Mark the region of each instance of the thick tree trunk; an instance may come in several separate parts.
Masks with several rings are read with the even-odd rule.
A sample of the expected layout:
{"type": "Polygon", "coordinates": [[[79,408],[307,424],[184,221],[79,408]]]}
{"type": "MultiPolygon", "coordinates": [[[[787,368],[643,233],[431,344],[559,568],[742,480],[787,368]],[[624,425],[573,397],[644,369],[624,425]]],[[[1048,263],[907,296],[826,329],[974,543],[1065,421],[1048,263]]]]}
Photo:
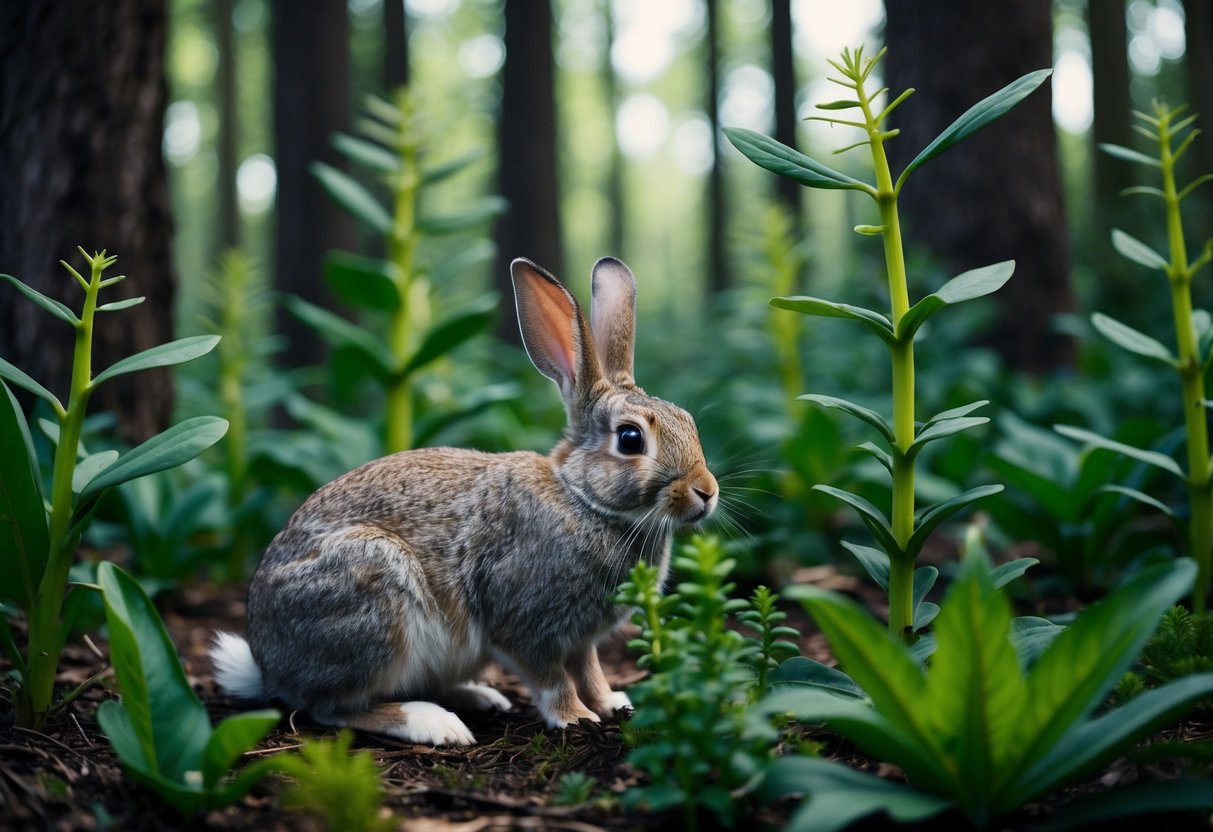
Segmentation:
{"type": "MultiPolygon", "coordinates": [[[[80,311],[81,289],[58,263],[61,258],[82,269],[76,245],[119,255],[113,274],[124,273],[130,278],[106,290],[108,301],[144,294],[145,304],[101,317],[95,335],[94,369],[172,338],[174,275],[171,254],[172,218],[161,144],[167,89],[164,74],[166,17],[165,0],[112,0],[103,4],[81,0],[25,0],[0,4],[0,269],[80,311]]],[[[34,308],[9,285],[0,285],[0,354],[62,396],[66,394],[74,342],[63,323],[34,308]]],[[[120,376],[100,387],[93,398],[93,408],[117,411],[121,430],[132,440],[145,438],[167,426],[173,402],[171,378],[167,369],[120,376]]]]}
{"type": "Polygon", "coordinates": [[[404,0],[384,0],[383,7],[384,42],[384,89],[391,90],[408,84],[410,76],[408,41],[408,28],[404,0]]]}
{"type": "MultiPolygon", "coordinates": [[[[308,171],[309,163],[319,160],[344,169],[344,162],[329,143],[332,132],[348,130],[350,122],[350,85],[348,20],[345,0],[316,0],[304,11],[292,0],[273,0],[272,45],[275,62],[274,101],[277,177],[276,288],[326,306],[330,297],[323,284],[323,265],[327,251],[356,247],[355,222],[330,199],[308,171]]],[[[323,344],[313,331],[283,309],[279,311],[278,327],[289,343],[283,359],[293,367],[318,363],[324,356],[323,344]]]]}
{"type": "Polygon", "coordinates": [[[726,217],[722,160],[720,149],[719,97],[719,73],[720,69],[719,46],[720,41],[718,0],[705,0],[707,19],[706,46],[707,51],[705,108],[711,128],[713,161],[708,177],[708,258],[709,289],[714,293],[728,289],[730,285],[726,243],[726,217]]]}
{"type": "MultiPolygon", "coordinates": [[[[1131,128],[1130,80],[1128,59],[1126,9],[1124,3],[1116,0],[1088,4],[1088,18],[1092,55],[1093,89],[1093,144],[1110,143],[1131,147],[1134,143],[1134,134],[1131,128]]],[[[1106,239],[1111,218],[1106,209],[1116,203],[1118,192],[1132,183],[1131,166],[1096,149],[1092,150],[1094,157],[1096,209],[1101,213],[1100,239],[1106,239]]]]}
{"type": "MultiPolygon", "coordinates": [[[[775,139],[790,147],[797,147],[796,91],[797,87],[793,47],[793,27],[791,15],[791,0],[771,0],[771,64],[774,89],[775,139]]],[[[787,208],[795,219],[795,227],[799,230],[801,219],[801,196],[802,186],[788,177],[776,177],[777,197],[787,208]]]]}
{"type": "MultiPolygon", "coordinates": [[[[495,285],[504,300],[513,296],[508,263],[516,257],[525,256],[563,278],[563,264],[557,176],[557,131],[554,94],[554,65],[552,45],[552,12],[549,0],[537,0],[504,4],[506,58],[502,71],[502,94],[498,128],[498,191],[509,203],[509,211],[497,223],[498,260],[494,274],[495,285]]],[[[504,339],[518,344],[521,340],[514,315],[502,315],[498,334],[504,339]]]]}
{"type": "Polygon", "coordinates": [[[604,53],[602,72],[604,95],[611,117],[611,152],[607,180],[607,196],[610,207],[610,215],[607,236],[608,249],[607,254],[621,258],[625,257],[626,223],[626,209],[624,179],[624,161],[613,125],[620,101],[618,89],[618,79],[611,60],[611,50],[615,36],[614,17],[612,0],[603,0],[602,4],[606,31],[606,46],[604,53]]]}
{"type": "Polygon", "coordinates": [[[236,182],[238,163],[238,142],[239,130],[237,88],[237,66],[232,19],[234,0],[213,0],[213,20],[218,58],[216,77],[219,117],[217,143],[218,169],[217,195],[218,227],[218,245],[221,251],[240,246],[240,218],[236,182]]]}
{"type": "MultiPolygon", "coordinates": [[[[1051,108],[1051,89],[1047,83],[1011,113],[919,169],[909,180],[899,199],[909,242],[926,246],[958,271],[1006,259],[1017,260],[1015,276],[996,296],[1002,313],[987,339],[1014,369],[1039,373],[1072,363],[1074,343],[1053,330],[1053,316],[1074,309],[1069,277],[1070,257],[1051,108]]],[[[1028,72],[1052,65],[1052,4],[1047,0],[1026,0],[1012,4],[966,2],[959,0],[901,0],[887,4],[888,84],[896,93],[909,86],[919,90],[893,117],[902,134],[889,143],[895,168],[899,170],[925,145],[969,107],[1028,72]]]]}
{"type": "MultiPolygon", "coordinates": [[[[1213,0],[1184,0],[1186,45],[1185,58],[1187,71],[1189,104],[1202,116],[1196,125],[1205,131],[1192,145],[1192,159],[1186,162],[1188,176],[1192,178],[1207,173],[1213,173],[1213,0]]],[[[1194,192],[1193,197],[1200,199],[1207,216],[1213,216],[1213,185],[1206,185],[1194,192]]]]}

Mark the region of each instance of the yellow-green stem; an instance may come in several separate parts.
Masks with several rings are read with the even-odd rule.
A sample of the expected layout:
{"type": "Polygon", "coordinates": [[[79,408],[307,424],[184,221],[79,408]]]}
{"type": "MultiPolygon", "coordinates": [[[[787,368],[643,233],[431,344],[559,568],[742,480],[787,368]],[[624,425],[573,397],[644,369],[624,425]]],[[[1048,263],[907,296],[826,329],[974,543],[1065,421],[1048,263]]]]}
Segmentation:
{"type": "MultiPolygon", "coordinates": [[[[415,273],[415,255],[417,236],[415,225],[417,193],[420,184],[415,138],[409,135],[411,122],[411,107],[402,93],[402,113],[400,154],[401,169],[394,184],[395,205],[392,234],[389,243],[389,255],[394,267],[394,277],[399,303],[390,324],[390,348],[398,367],[402,367],[411,354],[413,346],[413,330],[410,312],[412,289],[415,273]]],[[[386,450],[391,453],[407,450],[413,445],[413,400],[410,379],[401,375],[391,380],[387,393],[386,432],[386,450]]]]}
{"type": "MultiPolygon", "coordinates": [[[[221,352],[220,361],[220,391],[225,416],[229,424],[226,436],[226,465],[228,476],[228,505],[231,517],[235,518],[245,499],[247,478],[247,416],[243,401],[242,362],[239,356],[221,352]]],[[[244,523],[233,519],[233,530],[228,556],[227,579],[233,582],[243,580],[252,546],[244,523]]],[[[238,340],[234,349],[240,349],[238,340]]]]}

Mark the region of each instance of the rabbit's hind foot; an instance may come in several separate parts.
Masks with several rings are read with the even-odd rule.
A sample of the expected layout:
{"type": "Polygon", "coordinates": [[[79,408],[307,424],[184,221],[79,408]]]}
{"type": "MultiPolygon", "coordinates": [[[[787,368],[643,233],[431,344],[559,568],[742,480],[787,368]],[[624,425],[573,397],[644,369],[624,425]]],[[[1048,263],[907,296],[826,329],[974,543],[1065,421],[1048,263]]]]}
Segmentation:
{"type": "Polygon", "coordinates": [[[326,714],[313,712],[313,718],[322,724],[340,727],[348,727],[365,732],[394,738],[405,742],[438,746],[451,745],[472,745],[477,741],[465,724],[452,712],[434,703],[421,701],[387,703],[375,706],[363,712],[326,714]]]}
{"type": "Polygon", "coordinates": [[[512,704],[504,695],[491,686],[466,681],[447,690],[441,698],[444,704],[456,710],[485,712],[490,711],[496,711],[507,712],[512,710],[512,704]]]}

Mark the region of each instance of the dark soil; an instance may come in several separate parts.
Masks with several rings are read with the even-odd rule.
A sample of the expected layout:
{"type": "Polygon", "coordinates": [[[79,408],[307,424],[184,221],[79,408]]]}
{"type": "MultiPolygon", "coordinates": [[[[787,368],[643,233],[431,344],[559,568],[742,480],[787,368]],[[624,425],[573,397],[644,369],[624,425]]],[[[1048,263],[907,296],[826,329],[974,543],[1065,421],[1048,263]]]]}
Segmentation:
{"type": "MultiPolygon", "coordinates": [[[[680,829],[681,815],[656,815],[622,809],[618,796],[642,778],[626,764],[627,750],[619,723],[582,724],[563,731],[544,730],[523,686],[512,676],[497,669],[485,680],[504,692],[516,706],[506,714],[460,714],[480,743],[470,748],[438,749],[363,735],[355,740],[355,748],[368,750],[383,769],[384,813],[391,813],[398,829],[412,832],[469,832],[508,828],[570,830],[680,829]],[[552,804],[560,777],[575,770],[593,777],[597,784],[589,801],[569,808],[552,804]]],[[[61,664],[60,690],[68,690],[97,677],[81,696],[52,715],[41,733],[0,724],[0,830],[271,830],[322,829],[318,821],[280,809],[275,798],[282,782],[270,777],[234,806],[192,818],[182,818],[125,775],[93,716],[101,701],[115,696],[104,643],[93,637],[67,645],[61,664]]],[[[169,593],[159,599],[165,621],[180,650],[190,681],[208,707],[213,723],[242,709],[240,704],[217,693],[205,653],[214,629],[244,630],[244,591],[201,586],[169,593]]],[[[1145,779],[1173,776],[1177,768],[1169,763],[1136,765],[1122,759],[1089,783],[1071,790],[1068,795],[1114,789],[1145,779]]],[[[296,749],[306,737],[335,735],[335,731],[310,724],[303,714],[290,714],[247,758],[296,749]]],[[[822,754],[883,776],[900,778],[897,769],[868,760],[832,735],[816,732],[810,737],[822,744],[822,754]]],[[[613,687],[623,688],[642,677],[619,639],[602,651],[603,664],[613,687]]],[[[741,807],[737,829],[780,828],[794,807],[791,803],[773,808],[741,807]]],[[[806,578],[866,597],[865,585],[824,567],[806,578]]],[[[1155,739],[1213,737],[1213,721],[1190,723],[1155,739]]],[[[801,640],[804,654],[827,662],[830,658],[823,637],[813,633],[801,640]]],[[[1029,807],[1011,828],[1028,829],[1050,806],[1029,807]]],[[[1174,825],[1153,823],[1154,829],[1209,829],[1208,820],[1181,819],[1174,825]]],[[[793,625],[811,629],[799,611],[790,610],[793,625]]],[[[887,824],[877,819],[862,828],[884,828],[887,824]]],[[[704,828],[716,826],[712,818],[704,817],[704,828]]]]}

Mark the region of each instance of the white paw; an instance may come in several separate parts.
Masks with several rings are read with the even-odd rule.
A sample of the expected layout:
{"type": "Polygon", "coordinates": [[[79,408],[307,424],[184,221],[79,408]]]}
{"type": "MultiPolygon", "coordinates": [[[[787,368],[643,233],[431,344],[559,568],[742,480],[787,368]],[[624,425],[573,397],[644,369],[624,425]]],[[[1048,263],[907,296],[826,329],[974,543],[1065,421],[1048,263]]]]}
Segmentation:
{"type": "Polygon", "coordinates": [[[512,704],[504,695],[491,686],[471,682],[459,684],[449,691],[446,698],[450,705],[455,708],[472,711],[498,711],[507,712],[512,709],[512,704]]]}
{"type": "Polygon", "coordinates": [[[404,723],[391,731],[393,736],[407,742],[436,745],[470,745],[475,743],[475,738],[467,727],[455,714],[433,703],[420,701],[402,703],[400,708],[405,717],[404,723]]]}
{"type": "Polygon", "coordinates": [[[606,700],[609,708],[613,711],[620,711],[624,710],[631,711],[635,709],[626,693],[622,691],[612,691],[606,700]]]}

